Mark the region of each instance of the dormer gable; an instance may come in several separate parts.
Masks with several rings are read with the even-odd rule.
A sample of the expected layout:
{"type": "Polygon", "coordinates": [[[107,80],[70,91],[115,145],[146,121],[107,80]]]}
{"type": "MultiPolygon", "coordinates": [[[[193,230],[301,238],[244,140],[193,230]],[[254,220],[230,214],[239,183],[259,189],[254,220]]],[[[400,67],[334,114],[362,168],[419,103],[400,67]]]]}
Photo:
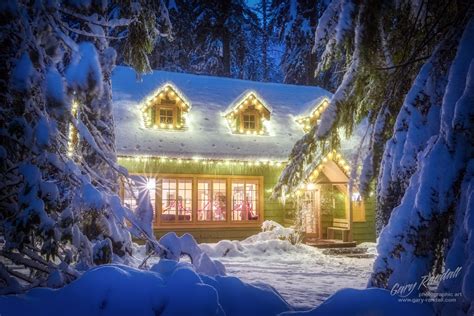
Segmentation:
{"type": "Polygon", "coordinates": [[[160,87],[145,100],[141,108],[143,115],[145,127],[150,128],[172,130],[182,130],[186,128],[186,115],[189,111],[191,107],[191,104],[178,89],[178,88],[171,83],[166,83],[160,87]]]}
{"type": "Polygon", "coordinates": [[[230,106],[224,114],[224,116],[227,120],[233,134],[261,135],[265,135],[268,134],[268,129],[267,124],[270,120],[271,113],[271,109],[255,91],[250,91],[246,93],[230,106]]]}
{"type": "Polygon", "coordinates": [[[322,98],[324,99],[318,101],[304,114],[300,116],[296,117],[295,121],[301,126],[305,133],[309,132],[313,126],[317,125],[320,119],[322,114],[326,109],[329,105],[329,100],[326,98],[322,98]]]}

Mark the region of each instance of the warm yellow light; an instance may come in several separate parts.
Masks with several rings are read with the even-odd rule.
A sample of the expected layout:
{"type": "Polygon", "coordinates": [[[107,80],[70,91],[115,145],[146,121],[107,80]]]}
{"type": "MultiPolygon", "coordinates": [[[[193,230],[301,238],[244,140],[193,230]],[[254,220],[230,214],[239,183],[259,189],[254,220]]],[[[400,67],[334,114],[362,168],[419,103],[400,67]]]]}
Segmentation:
{"type": "Polygon", "coordinates": [[[166,126],[164,123],[160,123],[160,127],[163,128],[167,127],[166,126]]]}

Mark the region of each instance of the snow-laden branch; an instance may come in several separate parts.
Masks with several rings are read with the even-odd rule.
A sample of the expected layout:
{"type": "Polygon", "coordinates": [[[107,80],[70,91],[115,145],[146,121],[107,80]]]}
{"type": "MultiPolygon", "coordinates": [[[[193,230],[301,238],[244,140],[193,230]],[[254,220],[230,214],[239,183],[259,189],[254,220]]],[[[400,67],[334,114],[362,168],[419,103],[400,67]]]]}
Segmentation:
{"type": "Polygon", "coordinates": [[[97,14],[91,15],[93,16],[88,16],[74,12],[64,7],[59,7],[59,11],[63,13],[71,16],[86,22],[105,27],[114,28],[119,27],[128,26],[135,21],[136,21],[136,18],[129,19],[123,18],[117,19],[113,19],[106,21],[100,21],[98,18],[97,14]]]}

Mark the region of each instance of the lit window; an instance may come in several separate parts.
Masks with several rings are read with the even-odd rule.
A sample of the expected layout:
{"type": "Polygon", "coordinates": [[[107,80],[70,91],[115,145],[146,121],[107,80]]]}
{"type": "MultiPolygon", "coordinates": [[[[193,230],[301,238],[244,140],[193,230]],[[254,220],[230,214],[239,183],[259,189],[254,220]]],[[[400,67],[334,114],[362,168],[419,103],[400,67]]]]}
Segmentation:
{"type": "Polygon", "coordinates": [[[130,185],[126,182],[124,185],[124,205],[133,211],[136,211],[138,205],[145,203],[150,203],[152,207],[154,214],[155,212],[156,183],[155,178],[149,178],[142,176],[133,175],[129,177],[130,185]]]}
{"type": "Polygon", "coordinates": [[[244,114],[243,117],[243,128],[246,130],[255,130],[256,128],[256,115],[252,114],[244,114]]]}
{"type": "Polygon", "coordinates": [[[259,179],[255,177],[240,180],[231,177],[217,178],[197,176],[176,177],[168,176],[159,179],[135,175],[130,177],[131,186],[125,184],[123,188],[123,203],[135,212],[140,200],[147,199],[153,207],[155,221],[157,225],[177,225],[181,224],[214,225],[225,225],[229,220],[242,223],[246,222],[258,224],[263,216],[259,207],[261,188],[259,179]]]}
{"type": "Polygon", "coordinates": [[[165,109],[160,109],[160,115],[159,113],[160,119],[160,124],[173,124],[173,110],[165,109]]]}
{"type": "Polygon", "coordinates": [[[226,113],[224,114],[229,124],[231,131],[238,134],[264,135],[268,133],[268,124],[266,124],[270,119],[271,112],[267,104],[253,92],[247,94],[235,102],[233,102],[231,107],[227,109],[226,113]]]}
{"type": "Polygon", "coordinates": [[[143,116],[145,126],[149,128],[172,129],[183,129],[186,125],[186,113],[189,112],[191,105],[177,89],[177,88],[169,84],[165,84],[152,96],[148,98],[148,100],[144,102],[141,109],[143,116]]]}
{"type": "Polygon", "coordinates": [[[198,180],[198,202],[197,217],[198,221],[226,221],[226,180],[198,180]]]}
{"type": "Polygon", "coordinates": [[[259,216],[258,211],[258,181],[254,180],[232,180],[232,221],[253,221],[258,220],[259,216]]]}
{"type": "Polygon", "coordinates": [[[161,197],[161,221],[168,222],[188,222],[192,220],[192,179],[172,179],[166,178],[161,180],[161,192],[159,192],[161,197]]]}

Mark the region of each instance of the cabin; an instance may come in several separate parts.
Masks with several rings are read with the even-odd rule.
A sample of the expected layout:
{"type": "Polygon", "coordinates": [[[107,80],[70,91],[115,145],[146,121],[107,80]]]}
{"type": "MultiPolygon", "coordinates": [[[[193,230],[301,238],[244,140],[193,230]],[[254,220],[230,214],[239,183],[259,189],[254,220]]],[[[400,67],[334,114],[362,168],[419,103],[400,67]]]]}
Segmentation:
{"type": "Polygon", "coordinates": [[[118,163],[128,169],[130,178],[122,184],[121,195],[124,203],[133,209],[146,191],[154,211],[154,231],[158,237],[172,230],[178,234],[190,233],[200,242],[215,242],[223,239],[240,240],[260,231],[264,220],[272,220],[287,226],[296,225],[302,229],[308,241],[322,243],[329,241],[351,243],[375,240],[374,205],[372,199],[362,200],[358,192],[349,192],[348,185],[350,168],[349,161],[357,135],[342,145],[339,152],[332,152],[315,163],[308,170],[300,190],[284,201],[271,198],[272,190],[287,162],[288,157],[294,145],[313,125],[318,124],[332,94],[319,87],[256,82],[226,78],[159,71],[155,71],[137,80],[135,72],[127,67],[116,67],[112,77],[118,163]]]}

